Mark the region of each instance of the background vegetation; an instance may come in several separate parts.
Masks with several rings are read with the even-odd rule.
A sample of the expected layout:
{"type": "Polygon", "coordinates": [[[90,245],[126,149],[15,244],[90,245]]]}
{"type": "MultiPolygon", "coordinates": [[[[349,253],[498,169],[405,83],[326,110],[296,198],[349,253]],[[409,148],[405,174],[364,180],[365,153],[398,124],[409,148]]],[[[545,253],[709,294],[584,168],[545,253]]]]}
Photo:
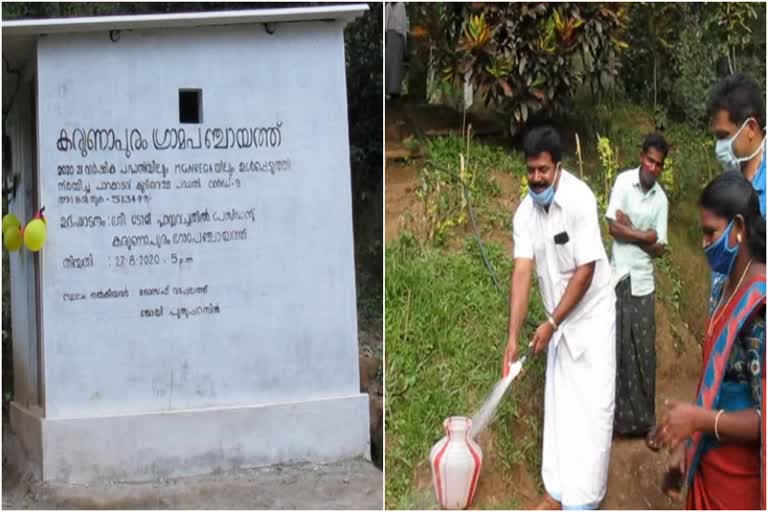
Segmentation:
{"type": "MultiPolygon", "coordinates": [[[[545,115],[571,110],[579,91],[587,88],[595,100],[621,97],[651,108],[662,128],[667,114],[678,120],[703,121],[703,107],[710,85],[719,77],[735,72],[745,72],[755,77],[765,87],[766,13],[764,4],[740,2],[704,3],[569,3],[528,2],[511,4],[475,2],[459,4],[407,4],[416,43],[415,59],[424,60],[440,80],[457,86],[465,80],[473,84],[477,93],[497,111],[509,116],[513,127],[523,124],[537,111],[545,115]]],[[[427,79],[417,72],[412,81],[427,79]]],[[[413,85],[411,89],[417,93],[425,88],[413,85]]]]}

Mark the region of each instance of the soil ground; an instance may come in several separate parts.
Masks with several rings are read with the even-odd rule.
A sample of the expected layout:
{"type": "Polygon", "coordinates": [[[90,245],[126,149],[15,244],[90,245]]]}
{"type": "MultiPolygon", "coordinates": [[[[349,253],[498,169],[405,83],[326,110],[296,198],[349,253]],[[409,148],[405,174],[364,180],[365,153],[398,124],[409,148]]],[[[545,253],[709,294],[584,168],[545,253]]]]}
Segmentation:
{"type": "Polygon", "coordinates": [[[382,509],[382,473],[368,461],[356,459],[327,465],[307,465],[277,466],[202,477],[193,477],[157,483],[126,484],[122,483],[79,486],[56,484],[42,484],[29,474],[16,471],[4,465],[2,509],[382,509]]]}
{"type": "MultiPolygon", "coordinates": [[[[669,498],[661,492],[661,483],[666,466],[663,452],[655,453],[646,447],[644,439],[615,438],[612,445],[607,494],[601,506],[602,509],[682,509],[683,501],[669,498]]],[[[435,131],[428,116],[411,116],[407,106],[399,106],[392,117],[387,110],[387,162],[385,172],[385,200],[386,210],[385,241],[389,242],[397,238],[402,230],[421,217],[420,205],[415,195],[418,186],[417,173],[419,156],[406,151],[398,136],[414,131],[424,134],[435,131]],[[392,118],[398,125],[397,130],[392,127],[392,118]],[[421,126],[414,129],[411,125],[416,122],[421,126]],[[398,150],[390,153],[390,146],[398,150]]],[[[689,325],[673,315],[661,301],[657,300],[656,311],[657,334],[656,347],[657,355],[656,410],[658,420],[663,416],[665,399],[693,400],[701,357],[696,338],[690,331],[689,325]]],[[[543,495],[543,491],[537,469],[523,461],[509,470],[498,467],[492,456],[485,458],[473,509],[506,508],[534,508],[543,495]]],[[[436,508],[428,465],[426,463],[417,467],[413,478],[414,504],[417,508],[431,509],[436,508]]],[[[517,192],[520,186],[515,177],[502,173],[492,173],[493,178],[499,184],[501,191],[497,206],[512,214],[517,206],[517,192]]],[[[511,255],[512,247],[510,231],[496,229],[483,232],[483,240],[500,242],[511,255]]],[[[492,439],[481,437],[480,442],[485,454],[492,454],[492,439]]],[[[445,133],[446,116],[440,115],[435,121],[440,133],[445,133]]],[[[533,403],[526,414],[539,415],[543,413],[540,403],[533,403]]],[[[523,426],[510,426],[530,437],[530,428],[523,426]]],[[[687,270],[697,265],[683,266],[687,270]]]]}

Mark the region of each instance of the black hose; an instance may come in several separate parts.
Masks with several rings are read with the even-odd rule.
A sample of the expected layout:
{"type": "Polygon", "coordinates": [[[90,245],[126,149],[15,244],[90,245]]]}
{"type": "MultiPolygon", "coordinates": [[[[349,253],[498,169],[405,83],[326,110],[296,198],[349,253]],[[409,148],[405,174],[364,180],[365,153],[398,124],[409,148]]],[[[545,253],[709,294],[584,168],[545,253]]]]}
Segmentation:
{"type": "MultiPolygon", "coordinates": [[[[461,186],[463,195],[466,201],[474,237],[479,249],[484,263],[498,292],[506,299],[508,305],[511,299],[501,286],[495,269],[489,259],[480,235],[476,219],[475,211],[471,201],[468,188],[459,174],[452,170],[444,167],[438,164],[429,158],[427,164],[455,179],[461,186]]],[[[407,112],[403,112],[405,122],[415,135],[420,142],[425,143],[428,138],[421,128],[408,117],[407,112]]],[[[534,328],[538,327],[538,323],[529,317],[525,322],[529,327],[534,328]]]]}
{"type": "Polygon", "coordinates": [[[505,293],[500,284],[495,270],[487,255],[484,245],[481,240],[478,227],[474,208],[472,204],[469,191],[461,177],[452,171],[437,164],[431,159],[426,162],[433,167],[446,173],[457,181],[461,187],[463,195],[466,201],[474,237],[478,245],[484,263],[492,279],[494,285],[498,292],[504,297],[505,293]]]}
{"type": "MultiPolygon", "coordinates": [[[[481,254],[484,264],[490,275],[494,285],[497,290],[506,300],[508,305],[512,297],[508,297],[504,290],[501,286],[495,269],[489,259],[484,244],[481,239],[476,219],[475,210],[472,204],[468,188],[458,174],[450,169],[444,167],[431,160],[427,160],[427,164],[440,171],[445,173],[460,184],[465,200],[466,200],[473,234],[481,254]]],[[[528,318],[525,323],[532,328],[536,328],[539,324],[535,320],[528,318]]]]}

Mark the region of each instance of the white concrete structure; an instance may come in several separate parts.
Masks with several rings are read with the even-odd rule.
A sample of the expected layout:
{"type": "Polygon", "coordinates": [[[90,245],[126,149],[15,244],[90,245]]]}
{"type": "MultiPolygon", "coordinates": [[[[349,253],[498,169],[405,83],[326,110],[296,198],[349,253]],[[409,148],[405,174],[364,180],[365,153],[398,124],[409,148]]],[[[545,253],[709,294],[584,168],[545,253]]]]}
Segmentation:
{"type": "Polygon", "coordinates": [[[25,223],[43,205],[48,222],[48,241],[38,256],[24,249],[11,255],[15,395],[10,418],[44,481],[147,480],[291,461],[326,461],[369,454],[368,401],[359,391],[354,270],[343,27],[367,6],[351,5],[159,16],[133,16],[3,22],[3,54],[18,74],[3,70],[3,100],[12,151],[6,181],[19,183],[9,206],[25,223]]]}

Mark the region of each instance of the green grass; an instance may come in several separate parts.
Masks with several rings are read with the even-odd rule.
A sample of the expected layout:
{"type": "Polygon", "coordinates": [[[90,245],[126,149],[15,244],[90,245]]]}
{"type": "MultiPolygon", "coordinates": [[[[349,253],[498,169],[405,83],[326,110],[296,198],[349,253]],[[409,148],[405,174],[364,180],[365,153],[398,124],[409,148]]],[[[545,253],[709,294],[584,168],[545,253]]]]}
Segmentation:
{"type": "MultiPolygon", "coordinates": [[[[503,349],[505,345],[508,315],[507,299],[495,289],[473,241],[469,238],[463,251],[452,253],[420,247],[412,237],[404,236],[386,249],[386,396],[385,407],[386,429],[386,508],[407,508],[413,504],[413,478],[416,467],[425,463],[431,446],[443,436],[442,421],[450,415],[472,415],[500,377],[503,349]]],[[[538,423],[540,418],[518,418],[517,393],[510,393],[502,403],[489,430],[494,439],[494,455],[501,467],[506,468],[523,461],[530,462],[536,467],[540,448],[536,439],[514,439],[507,425],[512,421],[538,423]]],[[[507,286],[512,263],[499,246],[489,245],[489,256],[500,277],[507,286]]],[[[526,381],[543,384],[544,360],[536,357],[526,372],[526,381]]],[[[542,315],[538,289],[532,289],[530,317],[541,321],[542,315]]],[[[532,333],[526,330],[524,340],[532,333]]]]}
{"type": "Polygon", "coordinates": [[[525,167],[521,153],[499,146],[480,143],[472,139],[467,150],[466,140],[456,135],[428,139],[427,146],[431,159],[443,166],[457,166],[459,153],[463,153],[468,162],[482,171],[489,172],[494,170],[524,175],[525,167]]]}

